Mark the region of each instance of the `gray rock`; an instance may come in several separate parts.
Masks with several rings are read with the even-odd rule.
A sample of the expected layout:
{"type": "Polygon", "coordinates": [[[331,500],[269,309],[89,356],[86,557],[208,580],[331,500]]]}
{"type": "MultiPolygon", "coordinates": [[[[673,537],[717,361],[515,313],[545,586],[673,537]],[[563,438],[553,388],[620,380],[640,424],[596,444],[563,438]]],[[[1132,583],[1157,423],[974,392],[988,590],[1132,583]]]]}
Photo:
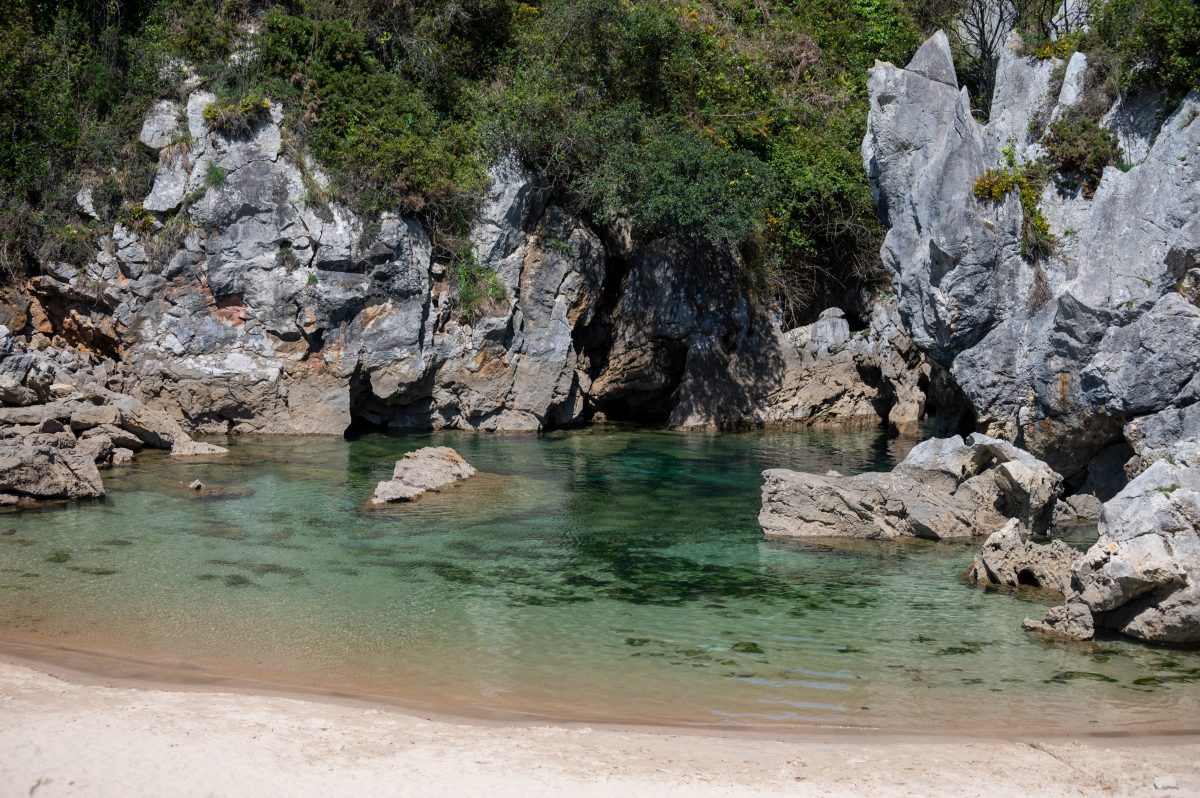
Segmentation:
{"type": "Polygon", "coordinates": [[[1031,542],[1026,531],[1018,520],[1012,519],[1003,527],[988,537],[967,573],[969,579],[973,581],[1010,587],[1029,586],[1053,590],[1065,595],[1071,588],[1071,567],[1078,554],[1059,539],[1043,544],[1031,542]]]}
{"type": "Polygon", "coordinates": [[[1132,95],[1121,95],[1101,121],[1101,125],[1111,130],[1116,134],[1126,163],[1139,163],[1147,157],[1153,141],[1155,129],[1161,118],[1164,109],[1165,99],[1162,92],[1152,87],[1132,95]]]}
{"type": "Polygon", "coordinates": [[[93,459],[85,455],[44,445],[25,445],[17,443],[0,442],[0,494],[41,499],[98,497],[104,494],[103,485],[93,459]]]}
{"type": "Polygon", "coordinates": [[[178,136],[179,128],[179,117],[180,109],[177,103],[169,100],[159,100],[148,114],[143,123],[139,136],[139,140],[150,149],[157,150],[167,146],[178,136]]]}
{"type": "Polygon", "coordinates": [[[1053,526],[1058,527],[1071,524],[1087,523],[1098,521],[1103,505],[1099,498],[1090,494],[1074,494],[1057,502],[1054,510],[1053,526]]]}
{"type": "Polygon", "coordinates": [[[189,438],[180,425],[167,413],[149,408],[134,397],[117,394],[111,402],[118,415],[117,426],[134,435],[147,446],[154,448],[173,449],[176,444],[186,442],[189,438]]]}
{"type": "MultiPolygon", "coordinates": [[[[818,330],[829,318],[784,333],[780,349],[782,374],[773,390],[762,399],[763,409],[759,415],[765,423],[846,428],[887,426],[897,433],[915,434],[924,415],[926,399],[924,385],[930,379],[930,367],[908,337],[900,329],[894,307],[880,303],[873,306],[868,329],[850,335],[831,350],[827,333],[818,330]]],[[[769,377],[762,377],[759,384],[771,385],[769,377]]],[[[845,322],[839,310],[835,319],[845,322]]]]}
{"type": "Polygon", "coordinates": [[[462,481],[477,473],[454,449],[447,447],[425,447],[413,452],[409,452],[396,462],[392,480],[379,482],[370,502],[376,505],[402,501],[410,501],[430,491],[437,491],[462,481]]]}
{"type": "Polygon", "coordinates": [[[1095,627],[1107,628],[1145,641],[1181,645],[1200,645],[1200,443],[1185,442],[1175,445],[1167,456],[1154,462],[1103,507],[1099,524],[1099,539],[1073,567],[1073,592],[1068,598],[1070,618],[1061,609],[1047,616],[1041,626],[1069,636],[1082,627],[1073,620],[1087,610],[1095,627]]]}
{"type": "Polygon", "coordinates": [[[1062,605],[1052,608],[1041,620],[1026,618],[1022,625],[1024,629],[1067,639],[1088,640],[1093,638],[1095,631],[1093,615],[1087,606],[1075,598],[1062,605]]]}
{"type": "Polygon", "coordinates": [[[965,441],[960,437],[927,440],[913,449],[907,458],[890,473],[866,473],[848,477],[835,473],[820,475],[777,469],[765,471],[759,522],[768,537],[846,537],[882,539],[911,536],[937,540],[960,539],[994,533],[1012,518],[1041,533],[1049,526],[1062,483],[1061,477],[1030,455],[1003,442],[976,434],[965,441]]]}
{"type": "Polygon", "coordinates": [[[93,192],[91,187],[86,186],[79,189],[75,197],[76,205],[83,214],[93,219],[99,220],[99,216],[94,207],[93,196],[93,192]]]}
{"type": "Polygon", "coordinates": [[[1083,97],[1087,67],[1087,57],[1082,51],[1076,51],[1071,56],[1066,66],[1060,91],[1055,105],[1050,114],[1048,123],[1055,121],[1069,108],[1077,104],[1083,97]]]}
{"type": "MultiPolygon", "coordinates": [[[[1066,81],[1057,98],[1047,97],[1052,62],[1023,58],[1012,40],[1002,54],[989,124],[981,125],[972,117],[967,95],[946,72],[951,56],[942,36],[928,40],[906,70],[885,63],[870,70],[870,113],[862,153],[882,218],[890,226],[880,255],[896,286],[899,318],[916,346],[953,377],[982,430],[995,437],[1016,440],[1066,476],[1076,479],[1094,454],[1122,441],[1122,427],[1136,418],[1194,404],[1200,381],[1196,306],[1187,299],[1185,274],[1195,266],[1200,238],[1200,188],[1194,166],[1200,158],[1200,127],[1188,123],[1200,110],[1200,96],[1191,93],[1165,122],[1138,164],[1127,171],[1107,169],[1093,198],[1048,187],[1040,203],[1060,246],[1051,258],[1033,263],[1020,254],[1021,209],[1015,195],[998,204],[973,197],[974,181],[1003,160],[1001,149],[1014,138],[1019,161],[1041,154],[1030,122],[1044,109],[1068,105],[1076,98],[1075,83],[1066,81]]],[[[1083,56],[1067,65],[1068,76],[1079,77],[1083,56]]],[[[1153,110],[1141,109],[1134,116],[1155,124],[1153,110]]]]}
{"type": "Polygon", "coordinates": [[[93,462],[100,464],[106,464],[112,456],[114,449],[111,439],[103,435],[93,435],[86,438],[80,438],[75,445],[75,450],[92,458],[93,462]]]}

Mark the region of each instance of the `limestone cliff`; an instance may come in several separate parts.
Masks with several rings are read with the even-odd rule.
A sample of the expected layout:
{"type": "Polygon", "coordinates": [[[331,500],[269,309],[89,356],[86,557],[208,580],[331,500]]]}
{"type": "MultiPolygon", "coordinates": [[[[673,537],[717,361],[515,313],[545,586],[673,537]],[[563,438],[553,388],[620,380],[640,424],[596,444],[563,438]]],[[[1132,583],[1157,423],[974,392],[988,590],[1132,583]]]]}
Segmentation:
{"type": "Polygon", "coordinates": [[[871,70],[869,128],[863,143],[863,156],[888,232],[881,256],[894,277],[900,319],[918,348],[951,373],[976,416],[978,429],[1019,443],[1080,484],[1088,461],[1119,464],[1132,454],[1125,437],[1134,443],[1154,428],[1196,418],[1180,412],[1199,399],[1200,269],[1200,98],[1193,92],[1162,122],[1156,136],[1155,104],[1122,100],[1104,120],[1119,132],[1128,168],[1107,167],[1093,196],[1050,182],[1039,202],[1060,246],[1052,256],[1034,263],[1021,254],[1022,209],[1015,192],[998,205],[974,197],[974,181],[1002,162],[1002,149],[1010,145],[1022,163],[1036,158],[1045,124],[1079,99],[1086,57],[1078,53],[1067,63],[1021,57],[1016,37],[1010,38],[998,68],[990,123],[974,120],[966,90],[958,86],[946,37],[938,33],[923,45],[906,68],[881,63],[871,70]],[[1061,92],[1050,97],[1051,75],[1056,66],[1065,69],[1061,92]]]}
{"type": "MultiPolygon", "coordinates": [[[[636,244],[610,230],[596,230],[566,210],[536,177],[508,158],[496,164],[470,236],[476,274],[487,278],[492,297],[465,309],[455,265],[435,257],[429,235],[417,220],[390,214],[369,221],[325,196],[321,169],[288,146],[279,105],[246,136],[229,136],[210,128],[203,112],[215,97],[197,88],[183,101],[161,100],[143,122],[141,144],[158,154],[159,166],[142,214],[99,233],[94,259],[79,263],[47,262],[25,288],[7,297],[0,320],[33,350],[78,349],[105,385],[174,415],[192,432],[343,433],[354,420],[397,429],[535,430],[584,423],[595,415],[667,423],[680,428],[780,424],[915,427],[923,409],[928,370],[889,308],[877,305],[864,329],[853,332],[841,311],[832,310],[813,325],[784,332],[777,313],[746,291],[737,254],[680,237],[636,244]]],[[[77,197],[81,215],[91,212],[87,187],[77,197]]]]}

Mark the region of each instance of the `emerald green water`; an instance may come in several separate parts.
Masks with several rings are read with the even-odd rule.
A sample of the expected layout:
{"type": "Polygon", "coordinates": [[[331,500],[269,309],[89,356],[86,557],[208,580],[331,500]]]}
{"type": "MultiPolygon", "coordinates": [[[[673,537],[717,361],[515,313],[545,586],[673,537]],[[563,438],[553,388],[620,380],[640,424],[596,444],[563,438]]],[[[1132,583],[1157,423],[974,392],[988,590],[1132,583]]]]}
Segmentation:
{"type": "Polygon", "coordinates": [[[0,640],[95,651],[210,676],[235,676],[341,692],[388,696],[463,713],[490,711],[592,721],[641,721],[727,725],[818,724],[921,729],[1089,727],[1100,730],[1189,727],[1200,706],[1200,657],[1116,640],[1090,644],[1052,644],[1020,631],[1021,618],[1045,611],[1044,597],[984,591],[959,580],[977,546],[920,543],[779,544],[764,541],[756,520],[762,469],[784,465],[810,471],[888,469],[906,446],[871,434],[790,433],[707,436],[640,430],[593,429],[534,438],[444,433],[404,437],[368,436],[359,440],[231,438],[229,456],[209,462],[178,461],[153,451],[105,475],[109,495],[103,500],[0,514],[0,640]],[[455,446],[481,473],[461,486],[412,504],[375,509],[363,503],[403,452],[430,443],[455,446]],[[195,478],[208,486],[197,494],[185,486],[195,478]]]}

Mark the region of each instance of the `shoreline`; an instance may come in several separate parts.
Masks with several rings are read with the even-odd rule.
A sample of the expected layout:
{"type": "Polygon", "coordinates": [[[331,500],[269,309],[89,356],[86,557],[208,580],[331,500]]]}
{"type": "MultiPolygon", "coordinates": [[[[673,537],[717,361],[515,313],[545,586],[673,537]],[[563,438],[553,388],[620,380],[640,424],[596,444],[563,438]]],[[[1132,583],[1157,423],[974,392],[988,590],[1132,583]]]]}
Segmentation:
{"type": "Polygon", "coordinates": [[[1054,741],[1070,740],[1148,742],[1172,740],[1200,744],[1200,726],[1162,725],[1111,728],[1027,727],[1019,731],[983,725],[966,725],[944,728],[819,724],[690,723],[660,719],[595,719],[567,717],[476,706],[448,706],[406,697],[309,684],[278,682],[263,678],[217,673],[196,665],[155,663],[109,652],[0,639],[0,665],[29,669],[77,686],[198,695],[209,694],[270,698],[385,712],[447,724],[499,728],[537,724],[569,729],[583,728],[660,735],[727,736],[750,739],[811,740],[815,738],[858,739],[877,743],[919,739],[934,744],[949,742],[1022,742],[1031,739],[1054,741]]]}
{"type": "Polygon", "coordinates": [[[885,798],[917,794],[1023,796],[1156,795],[1155,782],[1179,785],[1170,795],[1200,796],[1200,737],[1066,738],[1026,735],[1021,739],[932,738],[900,734],[842,733],[820,728],[807,735],[770,736],[685,729],[664,730],[559,724],[532,721],[500,723],[449,721],[347,703],[223,691],[173,691],[79,683],[0,659],[0,796],[115,796],[283,794],[302,798],[344,794],[533,796],[634,794],[639,795],[870,795],[885,798]]]}

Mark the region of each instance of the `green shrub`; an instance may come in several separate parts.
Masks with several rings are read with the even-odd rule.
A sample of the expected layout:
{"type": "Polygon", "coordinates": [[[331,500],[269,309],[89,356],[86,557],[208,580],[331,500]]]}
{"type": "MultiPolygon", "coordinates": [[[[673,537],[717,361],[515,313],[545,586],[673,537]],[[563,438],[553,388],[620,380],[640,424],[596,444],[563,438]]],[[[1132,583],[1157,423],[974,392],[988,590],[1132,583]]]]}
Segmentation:
{"type": "Polygon", "coordinates": [[[205,178],[205,182],[208,187],[217,186],[223,184],[227,176],[227,170],[215,161],[210,161],[206,163],[205,178]]]}
{"type": "Polygon", "coordinates": [[[433,216],[446,207],[465,202],[481,193],[485,185],[483,164],[479,157],[469,93],[458,98],[460,114],[439,113],[423,90],[396,72],[384,67],[362,33],[347,18],[321,19],[289,14],[276,7],[266,14],[258,44],[262,64],[282,92],[287,92],[298,128],[306,129],[315,155],[331,172],[333,192],[365,212],[395,209],[398,205],[410,213],[426,212],[428,204],[438,206],[433,216]]]}
{"type": "Polygon", "coordinates": [[[507,295],[504,287],[495,271],[482,266],[473,252],[465,249],[452,264],[451,273],[457,292],[457,301],[460,312],[465,319],[472,320],[478,317],[491,304],[503,301],[507,295]]]}
{"type": "Polygon", "coordinates": [[[135,203],[123,207],[120,212],[118,218],[119,223],[126,228],[136,233],[146,233],[152,231],[156,217],[139,203],[135,203]]]}
{"type": "Polygon", "coordinates": [[[1016,190],[1022,210],[1021,253],[1024,258],[1032,262],[1043,260],[1055,251],[1058,241],[1049,228],[1049,224],[1040,208],[1040,196],[1047,178],[1046,168],[1040,164],[1019,164],[1014,148],[1011,144],[1003,149],[1005,162],[1001,167],[989,169],[974,183],[973,193],[976,198],[998,203],[1003,201],[1010,194],[1016,190]]]}
{"type": "Polygon", "coordinates": [[[1076,31],[1053,39],[1045,38],[1027,38],[1024,42],[1025,52],[1030,53],[1036,58],[1042,60],[1048,60],[1052,58],[1067,59],[1078,49],[1084,34],[1080,31],[1076,31]]]}
{"type": "Polygon", "coordinates": [[[1111,48],[1120,55],[1122,85],[1127,91],[1147,87],[1165,91],[1173,106],[1188,90],[1200,88],[1200,4],[1193,0],[1108,0],[1097,3],[1091,14],[1094,19],[1091,40],[1111,48]]]}
{"type": "Polygon", "coordinates": [[[236,101],[216,100],[208,104],[203,110],[203,118],[211,129],[229,138],[249,137],[258,124],[269,117],[270,101],[260,94],[253,92],[236,101]]]}
{"type": "Polygon", "coordinates": [[[1102,127],[1093,118],[1068,116],[1053,122],[1043,144],[1047,151],[1047,161],[1057,172],[1079,176],[1085,196],[1091,197],[1098,186],[1106,166],[1118,163],[1121,154],[1117,138],[1113,132],[1102,127]]]}

